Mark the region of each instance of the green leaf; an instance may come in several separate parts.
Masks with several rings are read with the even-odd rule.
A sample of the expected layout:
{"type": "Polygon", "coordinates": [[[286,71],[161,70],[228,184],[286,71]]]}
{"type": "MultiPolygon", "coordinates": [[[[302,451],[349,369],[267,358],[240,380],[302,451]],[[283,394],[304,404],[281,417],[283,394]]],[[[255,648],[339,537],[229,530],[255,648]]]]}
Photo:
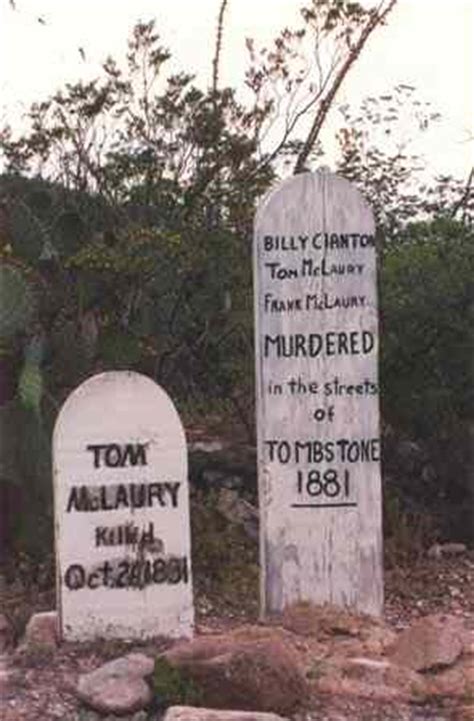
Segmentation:
{"type": "Polygon", "coordinates": [[[20,266],[3,261],[0,265],[0,338],[6,339],[11,338],[18,333],[25,332],[35,315],[37,308],[37,300],[33,284],[29,279],[26,273],[20,266]]]}
{"type": "Polygon", "coordinates": [[[21,372],[18,387],[18,392],[22,405],[26,408],[33,411],[38,418],[41,413],[41,402],[43,394],[43,378],[41,368],[35,361],[26,361],[21,372]]]}
{"type": "Polygon", "coordinates": [[[37,261],[41,254],[46,236],[43,228],[39,220],[27,204],[21,201],[16,203],[10,211],[11,243],[14,253],[19,257],[28,261],[37,261]]]}
{"type": "Polygon", "coordinates": [[[73,211],[64,211],[56,219],[52,231],[54,242],[54,246],[61,256],[67,257],[79,251],[84,243],[86,234],[85,225],[79,214],[73,211]]]}
{"type": "Polygon", "coordinates": [[[120,366],[130,367],[137,363],[141,355],[141,351],[138,339],[124,332],[119,331],[112,329],[101,332],[98,350],[100,356],[107,364],[115,367],[120,366]]]}

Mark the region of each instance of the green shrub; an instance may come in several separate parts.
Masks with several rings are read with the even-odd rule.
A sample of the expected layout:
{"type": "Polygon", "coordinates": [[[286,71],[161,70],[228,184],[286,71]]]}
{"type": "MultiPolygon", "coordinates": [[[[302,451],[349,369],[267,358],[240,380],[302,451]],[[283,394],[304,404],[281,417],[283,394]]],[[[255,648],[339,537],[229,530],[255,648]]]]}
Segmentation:
{"type": "Polygon", "coordinates": [[[192,680],[187,677],[185,673],[174,667],[163,657],[158,657],[155,661],[155,665],[152,680],[152,684],[153,690],[156,696],[156,704],[161,707],[166,707],[172,705],[199,705],[202,697],[202,693],[192,680]]]}
{"type": "Polygon", "coordinates": [[[473,289],[474,267],[474,235],[472,230],[457,222],[440,219],[430,223],[420,223],[409,227],[397,242],[387,245],[384,251],[381,272],[381,363],[384,413],[386,420],[416,437],[427,438],[438,435],[444,435],[459,423],[472,417],[474,395],[472,357],[474,342],[474,304],[473,289]]]}
{"type": "MultiPolygon", "coordinates": [[[[432,470],[429,482],[420,472],[404,479],[410,496],[426,507],[444,510],[446,535],[469,533],[469,525],[460,523],[459,511],[471,504],[474,497],[472,469],[472,418],[474,394],[472,353],[474,346],[474,233],[470,228],[458,222],[441,218],[429,223],[418,223],[408,227],[398,239],[384,248],[380,278],[381,294],[381,378],[383,419],[395,436],[408,438],[422,444],[432,470]]],[[[385,449],[385,464],[393,470],[397,459],[391,457],[389,449],[385,449]]]]}
{"type": "Polygon", "coordinates": [[[258,555],[258,544],[248,537],[241,526],[229,522],[217,509],[217,492],[196,492],[191,499],[191,519],[193,566],[193,573],[198,599],[203,601],[207,607],[217,610],[224,609],[234,615],[256,614],[258,607],[258,580],[259,576],[258,555]]]}

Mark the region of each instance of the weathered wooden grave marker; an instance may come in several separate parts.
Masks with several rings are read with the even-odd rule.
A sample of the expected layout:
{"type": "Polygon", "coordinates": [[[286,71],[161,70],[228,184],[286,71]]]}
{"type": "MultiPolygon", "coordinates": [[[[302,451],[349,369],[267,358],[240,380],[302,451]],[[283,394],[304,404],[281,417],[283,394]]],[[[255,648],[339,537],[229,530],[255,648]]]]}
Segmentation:
{"type": "Polygon", "coordinates": [[[263,611],[281,611],[287,604],[300,600],[348,606],[375,615],[381,614],[383,600],[378,371],[378,326],[374,229],[373,215],[357,190],[349,182],[325,171],[301,174],[283,183],[265,198],[256,216],[254,247],[258,453],[261,524],[261,594],[263,611]]]}
{"type": "Polygon", "coordinates": [[[193,609],[190,560],[190,539],[186,444],[182,425],[172,402],[165,392],[149,378],[133,372],[118,371],[100,374],[89,379],[76,389],[65,402],[56,423],[53,442],[56,546],[58,594],[62,637],[68,640],[85,640],[97,638],[144,638],[159,635],[175,637],[193,635],[193,609]]]}

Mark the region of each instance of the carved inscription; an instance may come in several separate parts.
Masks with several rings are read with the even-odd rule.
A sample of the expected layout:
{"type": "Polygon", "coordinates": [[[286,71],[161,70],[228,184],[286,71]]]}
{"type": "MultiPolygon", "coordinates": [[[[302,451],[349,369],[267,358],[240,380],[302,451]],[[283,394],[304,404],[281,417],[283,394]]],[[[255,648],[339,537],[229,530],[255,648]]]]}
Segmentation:
{"type": "Polygon", "coordinates": [[[379,394],[377,363],[378,337],[374,224],[371,213],[359,194],[348,182],[327,173],[304,174],[285,182],[265,199],[256,217],[254,246],[255,278],[257,399],[259,482],[262,523],[261,553],[263,570],[262,603],[264,610],[281,611],[287,603],[300,599],[353,605],[364,611],[380,613],[382,600],[381,569],[379,394]],[[373,592],[363,593],[360,586],[371,582],[373,592]]]}
{"type": "MultiPolygon", "coordinates": [[[[133,588],[142,588],[152,583],[188,583],[188,558],[168,558],[164,556],[153,561],[141,559],[134,562],[124,560],[117,563],[106,561],[96,570],[90,572],[81,563],[73,563],[64,571],[64,582],[69,590],[108,588],[120,589],[133,588]]],[[[124,508],[132,510],[156,507],[170,507],[178,509],[178,493],[181,482],[143,482],[103,485],[71,485],[65,512],[96,512],[113,511],[124,508]]],[[[164,543],[155,534],[155,524],[151,522],[142,527],[130,522],[117,526],[99,525],[94,530],[95,546],[124,546],[156,550],[158,541],[160,553],[164,554],[164,543]]],[[[129,443],[123,444],[112,443],[108,444],[88,444],[84,450],[93,452],[93,470],[102,466],[115,468],[140,465],[147,466],[147,443],[129,443]]]]}
{"type": "Polygon", "coordinates": [[[71,640],[102,636],[141,638],[162,633],[169,636],[191,635],[193,622],[186,451],[183,431],[177,414],[168,396],[152,381],[135,373],[115,372],[93,377],[74,392],[61,411],[55,432],[55,503],[58,558],[58,583],[61,602],[63,636],[71,640]]]}

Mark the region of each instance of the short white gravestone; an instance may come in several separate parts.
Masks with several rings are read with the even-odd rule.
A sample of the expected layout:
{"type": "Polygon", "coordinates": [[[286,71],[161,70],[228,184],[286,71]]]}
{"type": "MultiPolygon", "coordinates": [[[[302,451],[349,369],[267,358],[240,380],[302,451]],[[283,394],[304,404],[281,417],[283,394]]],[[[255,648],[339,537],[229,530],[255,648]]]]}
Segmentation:
{"type": "Polygon", "coordinates": [[[359,192],[348,181],[323,171],[299,175],[285,182],[265,198],[256,217],[254,247],[256,333],[257,420],[261,538],[261,594],[263,611],[280,611],[287,605],[298,600],[347,606],[376,615],[381,614],[383,601],[378,362],[378,327],[374,225],[372,214],[359,192]]]}
{"type": "Polygon", "coordinates": [[[190,560],[190,536],[186,446],[183,428],[174,406],[167,394],[149,378],[133,372],[118,371],[96,375],[79,386],[67,399],[56,422],[53,443],[57,578],[61,631],[63,639],[80,641],[98,638],[143,638],[160,635],[175,637],[193,635],[193,605],[190,560]]]}

